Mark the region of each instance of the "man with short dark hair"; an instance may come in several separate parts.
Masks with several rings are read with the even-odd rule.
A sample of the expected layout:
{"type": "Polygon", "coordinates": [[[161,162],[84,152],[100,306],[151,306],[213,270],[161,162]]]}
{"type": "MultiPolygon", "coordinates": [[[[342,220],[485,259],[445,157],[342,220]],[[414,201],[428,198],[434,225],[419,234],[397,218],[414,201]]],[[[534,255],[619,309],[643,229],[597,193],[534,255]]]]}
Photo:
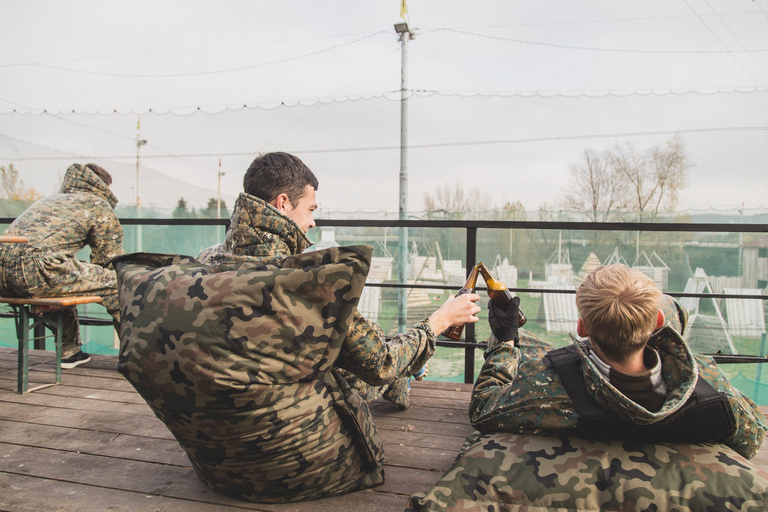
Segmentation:
{"type": "MultiPolygon", "coordinates": [[[[244,176],[244,191],[237,199],[224,243],[213,246],[201,252],[198,259],[207,264],[248,261],[264,263],[280,261],[288,256],[304,252],[312,244],[305,233],[315,225],[313,213],[317,206],[316,195],[318,180],[306,165],[296,156],[280,152],[262,154],[254,160],[244,176]]],[[[452,324],[478,321],[474,315],[481,309],[473,303],[480,297],[470,293],[456,300],[450,299],[434,313],[406,332],[388,341],[380,325],[367,321],[357,310],[340,355],[335,365],[348,383],[360,393],[367,402],[382,396],[402,408],[407,408],[410,403],[408,377],[421,373],[427,361],[435,352],[436,336],[452,324]]]]}
{"type": "Polygon", "coordinates": [[[489,303],[489,321],[494,335],[485,353],[486,360],[475,384],[469,413],[472,425],[481,432],[505,432],[550,435],[574,434],[585,437],[661,442],[721,442],[749,459],[756,454],[768,430],[764,417],[754,402],[735,389],[710,357],[692,353],[682,336],[687,324],[687,311],[671,297],[663,295],[649,277],[622,264],[600,267],[587,276],[577,291],[576,302],[580,317],[576,332],[584,339],[559,349],[517,327],[518,297],[505,311],[489,303]]]}
{"type": "MultiPolygon", "coordinates": [[[[101,303],[113,317],[116,326],[119,319],[115,271],[107,267],[108,259],[123,253],[123,230],[114,212],[117,199],[110,189],[112,177],[106,170],[95,164],[73,164],[67,170],[59,192],[35,202],[14,221],[4,234],[29,237],[29,244],[5,244],[0,246],[0,293],[23,297],[41,297],[87,295],[102,296],[101,303]],[[76,253],[87,245],[91,248],[90,263],[76,259],[76,253]]],[[[71,368],[89,361],[90,355],[82,351],[77,312],[76,308],[70,308],[64,313],[62,368],[71,368]]]]}

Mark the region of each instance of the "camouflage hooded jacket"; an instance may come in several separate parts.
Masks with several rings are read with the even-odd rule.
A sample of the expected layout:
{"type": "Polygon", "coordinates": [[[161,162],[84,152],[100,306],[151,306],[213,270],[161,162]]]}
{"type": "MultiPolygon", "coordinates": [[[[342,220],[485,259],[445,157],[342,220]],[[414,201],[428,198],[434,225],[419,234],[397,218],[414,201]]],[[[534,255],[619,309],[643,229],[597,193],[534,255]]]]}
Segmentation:
{"type": "Polygon", "coordinates": [[[75,258],[76,253],[87,245],[91,248],[91,263],[103,267],[111,257],[123,254],[123,230],[114,211],[117,199],[106,184],[92,171],[83,165],[75,164],[67,169],[59,193],[44,198],[34,203],[13,222],[4,234],[29,237],[29,244],[7,244],[0,246],[0,258],[4,271],[0,275],[0,289],[19,290],[15,293],[34,293],[35,288],[54,285],[61,286],[75,285],[84,271],[83,264],[75,258]]]}
{"type": "MultiPolygon", "coordinates": [[[[553,435],[562,435],[575,431],[578,419],[573,403],[565,390],[555,369],[548,368],[542,358],[555,347],[521,329],[519,346],[491,342],[485,354],[486,360],[475,384],[469,412],[471,424],[483,433],[502,432],[553,435]]],[[[621,394],[596,367],[587,354],[589,347],[577,343],[582,360],[581,368],[590,394],[602,408],[636,424],[650,424],[667,418],[685,404],[693,392],[698,378],[704,378],[718,391],[726,394],[736,421],[733,431],[722,442],[747,458],[754,456],[768,431],[765,420],[754,402],[735,389],[710,357],[693,354],[681,336],[687,323],[687,312],[672,297],[664,296],[662,307],[666,317],[666,325],[651,336],[647,345],[658,351],[662,365],[662,374],[669,388],[667,400],[659,411],[651,412],[621,394]]]]}
{"type": "MultiPolygon", "coordinates": [[[[334,366],[352,373],[373,387],[393,382],[396,378],[416,373],[435,352],[436,336],[425,319],[406,332],[387,341],[383,331],[378,324],[368,321],[355,309],[352,324],[334,366]]],[[[226,262],[250,262],[269,263],[278,262],[291,255],[302,253],[312,244],[300,227],[292,220],[264,201],[248,194],[241,193],[236,202],[224,243],[212,246],[202,252],[197,258],[204,263],[215,264],[226,262]]],[[[367,402],[375,398],[367,387],[351,383],[364,392],[367,402]]]]}

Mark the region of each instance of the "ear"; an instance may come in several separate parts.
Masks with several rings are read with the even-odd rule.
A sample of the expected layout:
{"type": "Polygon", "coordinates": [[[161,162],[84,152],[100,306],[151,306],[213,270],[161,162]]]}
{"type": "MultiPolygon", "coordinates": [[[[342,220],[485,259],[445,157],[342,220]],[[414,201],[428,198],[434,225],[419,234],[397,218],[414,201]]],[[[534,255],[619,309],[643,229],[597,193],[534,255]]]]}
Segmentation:
{"type": "Polygon", "coordinates": [[[282,212],[286,211],[287,207],[290,203],[287,194],[281,193],[274,199],[269,203],[277,209],[282,212]]]}
{"type": "Polygon", "coordinates": [[[664,325],[665,320],[665,316],[662,310],[658,310],[657,319],[656,325],[654,330],[657,330],[663,327],[664,325]]]}
{"type": "Polygon", "coordinates": [[[586,327],[583,322],[581,318],[580,317],[577,321],[577,333],[579,337],[583,338],[587,338],[589,335],[586,327]]]}

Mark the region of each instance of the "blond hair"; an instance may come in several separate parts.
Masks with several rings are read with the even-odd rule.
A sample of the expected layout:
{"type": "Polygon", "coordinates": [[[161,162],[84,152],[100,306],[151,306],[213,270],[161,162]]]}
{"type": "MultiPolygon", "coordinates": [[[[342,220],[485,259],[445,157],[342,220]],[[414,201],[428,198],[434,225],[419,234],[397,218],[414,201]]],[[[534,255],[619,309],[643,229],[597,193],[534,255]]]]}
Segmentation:
{"type": "Polygon", "coordinates": [[[578,289],[576,297],[576,304],[583,323],[591,339],[606,356],[615,362],[624,362],[633,354],[644,347],[656,324],[662,294],[653,281],[643,273],[620,264],[599,267],[587,276],[578,289]]]}

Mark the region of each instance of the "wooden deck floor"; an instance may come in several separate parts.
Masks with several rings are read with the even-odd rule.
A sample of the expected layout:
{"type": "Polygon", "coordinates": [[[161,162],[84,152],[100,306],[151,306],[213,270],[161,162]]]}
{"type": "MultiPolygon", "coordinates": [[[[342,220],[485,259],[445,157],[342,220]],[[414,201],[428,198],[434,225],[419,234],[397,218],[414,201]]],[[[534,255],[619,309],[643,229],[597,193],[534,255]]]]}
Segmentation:
{"type": "MultiPolygon", "coordinates": [[[[16,394],[16,349],[0,348],[0,511],[114,511],[181,512],[246,510],[327,512],[403,510],[410,493],[428,491],[452,463],[466,436],[472,432],[466,414],[472,385],[428,381],[415,382],[412,388],[412,407],[402,412],[383,400],[370,405],[379,431],[385,443],[386,483],[376,489],[311,502],[283,505],[256,504],[229,498],[208,489],[197,477],[180,447],[131,386],[116,370],[116,356],[94,356],[88,364],[63,372],[63,384],[24,395],[16,394]]],[[[34,383],[52,382],[54,369],[50,352],[32,351],[30,357],[30,380],[34,383]]],[[[752,461],[768,469],[768,442],[752,461]]]]}
{"type": "MultiPolygon", "coordinates": [[[[181,511],[185,512],[239,510],[335,512],[404,510],[409,494],[428,491],[451,465],[466,436],[472,432],[466,414],[472,385],[427,381],[415,382],[412,388],[412,407],[402,412],[384,400],[371,404],[377,426],[385,443],[386,483],[376,489],[298,504],[280,505],[256,504],[233,499],[210,490],[198,479],[182,450],[165,427],[116,369],[116,356],[93,356],[90,363],[63,372],[62,384],[23,395],[16,394],[16,349],[0,348],[0,511],[181,511]]],[[[53,381],[53,358],[50,352],[30,351],[30,380],[33,384],[53,381]]]]}

